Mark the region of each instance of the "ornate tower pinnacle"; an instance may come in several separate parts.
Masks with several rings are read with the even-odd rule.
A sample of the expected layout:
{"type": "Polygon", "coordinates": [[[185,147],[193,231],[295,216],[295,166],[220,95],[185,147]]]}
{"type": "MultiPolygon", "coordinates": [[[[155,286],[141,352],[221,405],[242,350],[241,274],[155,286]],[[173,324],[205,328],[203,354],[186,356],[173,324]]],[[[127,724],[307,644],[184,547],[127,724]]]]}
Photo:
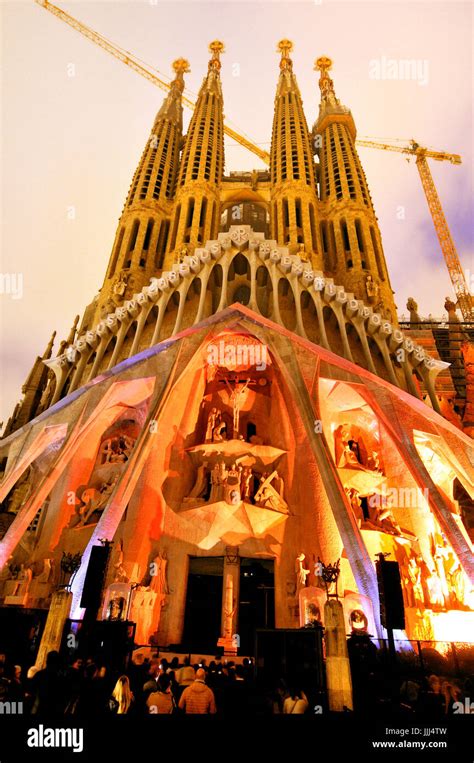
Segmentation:
{"type": "Polygon", "coordinates": [[[54,343],[57,331],[53,331],[52,335],[48,344],[42,357],[43,360],[49,359],[51,356],[54,343]]]}
{"type": "Polygon", "coordinates": [[[288,54],[293,50],[293,42],[287,39],[283,39],[277,44],[277,49],[281,54],[280,69],[292,69],[292,61],[288,54]]]}
{"type": "Polygon", "coordinates": [[[277,46],[277,51],[281,54],[280,71],[276,92],[270,160],[272,237],[282,244],[288,245],[293,254],[304,248],[314,266],[321,267],[321,249],[317,224],[317,199],[312,146],[299,89],[292,67],[292,61],[289,55],[293,48],[293,43],[287,39],[282,39],[277,46]]]}
{"type": "Polygon", "coordinates": [[[79,315],[76,315],[72,326],[71,327],[69,334],[66,340],[67,345],[69,345],[73,343],[75,338],[76,332],[80,317],[79,315]]]}
{"type": "Polygon", "coordinates": [[[178,184],[165,267],[171,267],[174,261],[217,235],[219,222],[219,197],[224,164],[224,146],[223,101],[220,77],[221,62],[219,57],[224,50],[224,45],[221,41],[215,40],[209,44],[209,50],[212,55],[208,65],[208,71],[201,86],[185,140],[180,163],[178,184]]]}
{"type": "Polygon", "coordinates": [[[346,115],[346,119],[347,125],[355,140],[356,134],[356,128],[350,110],[341,104],[339,99],[335,95],[334,83],[332,79],[329,75],[329,72],[332,68],[333,60],[326,56],[321,56],[315,60],[314,66],[314,70],[320,72],[319,86],[321,93],[321,100],[319,110],[319,121],[327,114],[332,114],[337,113],[346,115]]]}
{"type": "Polygon", "coordinates": [[[224,43],[218,40],[213,40],[209,45],[209,50],[213,55],[209,62],[208,67],[210,71],[212,69],[219,72],[221,68],[220,54],[225,52],[225,48],[224,43]]]}
{"type": "Polygon", "coordinates": [[[321,96],[324,100],[331,95],[335,98],[334,84],[328,73],[332,68],[332,60],[326,56],[322,56],[316,59],[314,69],[320,72],[319,86],[321,91],[321,96]]]}
{"type": "Polygon", "coordinates": [[[321,230],[325,272],[332,275],[359,299],[366,301],[385,317],[396,322],[396,311],[383,252],[380,233],[364,171],[355,146],[356,128],[351,112],[336,98],[333,81],[329,75],[332,65],[331,59],[322,55],[315,62],[315,70],[320,72],[319,84],[321,95],[318,118],[313,128],[313,142],[320,160],[319,171],[321,210],[322,217],[321,230]]]}
{"type": "Polygon", "coordinates": [[[156,116],[153,132],[155,132],[159,122],[166,118],[173,122],[182,126],[182,119],[181,98],[184,88],[184,79],[183,74],[190,72],[189,62],[183,58],[179,58],[173,62],[172,67],[177,75],[170,84],[170,90],[168,95],[164,100],[162,105],[156,116]]]}
{"type": "MultiPolygon", "coordinates": [[[[172,62],[172,67],[178,76],[181,74],[190,72],[190,66],[188,60],[181,57],[172,62]]],[[[182,81],[182,76],[181,79],[182,81]]]]}

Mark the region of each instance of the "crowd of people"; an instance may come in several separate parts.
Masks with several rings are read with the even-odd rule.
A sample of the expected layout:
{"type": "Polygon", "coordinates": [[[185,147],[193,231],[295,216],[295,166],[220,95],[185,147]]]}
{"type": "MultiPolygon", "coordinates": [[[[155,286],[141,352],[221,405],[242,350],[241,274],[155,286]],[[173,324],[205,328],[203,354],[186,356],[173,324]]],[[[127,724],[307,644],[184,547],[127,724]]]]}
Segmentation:
{"type": "Polygon", "coordinates": [[[402,655],[398,656],[395,663],[389,659],[385,651],[381,652],[369,637],[359,635],[348,638],[348,647],[355,709],[363,713],[384,715],[388,713],[407,714],[418,714],[432,718],[440,718],[457,712],[458,708],[455,704],[474,696],[474,687],[473,678],[468,672],[465,676],[454,679],[448,670],[445,675],[433,672],[438,669],[444,673],[441,656],[436,652],[424,652],[424,670],[404,667],[402,655]]]}
{"type": "MultiPolygon", "coordinates": [[[[105,714],[144,716],[158,714],[204,714],[230,716],[249,714],[305,714],[315,712],[315,702],[326,702],[323,694],[318,697],[295,681],[278,680],[272,688],[262,688],[255,680],[254,665],[251,659],[244,659],[241,664],[216,658],[208,664],[204,658],[194,665],[188,656],[181,663],[176,656],[170,662],[158,656],[145,657],[142,653],[135,654],[125,671],[115,671],[92,659],[77,659],[70,665],[65,665],[60,653],[53,651],[48,654],[45,667],[39,671],[32,667],[25,673],[20,666],[9,662],[5,655],[0,654],[0,702],[15,703],[16,710],[25,714],[44,716],[76,715],[82,717],[94,717],[105,714]]],[[[419,680],[378,675],[372,672],[359,671],[352,665],[355,710],[373,712],[378,710],[423,714],[439,718],[456,712],[457,704],[472,694],[468,678],[462,686],[457,682],[434,674],[419,680]]]]}
{"type": "Polygon", "coordinates": [[[131,660],[127,669],[120,674],[90,659],[77,659],[67,667],[58,652],[53,651],[48,654],[44,669],[30,668],[24,676],[21,666],[9,664],[4,655],[0,655],[0,702],[22,702],[22,712],[33,715],[77,715],[83,717],[95,717],[101,714],[217,714],[226,715],[252,712],[267,713],[302,714],[308,709],[308,699],[299,686],[288,688],[282,680],[273,693],[262,691],[256,687],[253,661],[245,658],[241,664],[217,659],[208,663],[203,659],[194,665],[188,656],[181,663],[176,656],[169,662],[163,657],[144,658],[141,653],[131,660]]]}

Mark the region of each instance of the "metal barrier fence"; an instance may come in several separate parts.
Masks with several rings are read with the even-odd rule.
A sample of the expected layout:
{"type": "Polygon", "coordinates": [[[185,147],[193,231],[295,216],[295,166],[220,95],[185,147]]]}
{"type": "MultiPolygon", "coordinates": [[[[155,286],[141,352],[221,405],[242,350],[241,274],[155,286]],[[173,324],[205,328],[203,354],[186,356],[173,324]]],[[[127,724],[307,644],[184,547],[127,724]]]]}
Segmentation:
{"type": "MultiPolygon", "coordinates": [[[[434,674],[448,678],[463,678],[474,677],[474,643],[460,642],[410,640],[396,640],[395,645],[397,653],[397,670],[406,677],[422,678],[434,674]]],[[[377,652],[376,660],[380,667],[386,666],[390,661],[388,645],[388,640],[380,639],[373,639],[377,652]]]]}

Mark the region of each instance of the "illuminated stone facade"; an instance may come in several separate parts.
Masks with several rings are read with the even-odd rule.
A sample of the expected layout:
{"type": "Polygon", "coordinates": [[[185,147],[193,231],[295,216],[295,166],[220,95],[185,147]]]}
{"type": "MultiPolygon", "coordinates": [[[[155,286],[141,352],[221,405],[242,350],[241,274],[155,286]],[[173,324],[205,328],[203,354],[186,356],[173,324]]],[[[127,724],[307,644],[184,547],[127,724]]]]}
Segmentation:
{"type": "Polygon", "coordinates": [[[339,585],[348,629],[361,622],[380,636],[375,554],[388,553],[400,563],[408,637],[468,640],[474,617],[472,542],[474,481],[472,440],[442,415],[434,380],[448,367],[399,329],[379,232],[365,176],[354,146],[355,128],[351,114],[335,96],[327,58],[318,59],[322,107],[312,132],[308,130],[290,56],[291,42],[283,40],[277,89],[269,173],[224,175],[223,102],[219,73],[222,43],[211,43],[212,56],[185,139],[182,135],[181,101],[186,60],[175,61],[176,77],[156,119],[124,206],[102,290],[52,358],[52,341],[42,358],[38,358],[0,446],[4,476],[0,486],[0,605],[47,608],[59,582],[62,552],[83,557],[72,587],[71,616],[81,617],[80,597],[92,547],[105,539],[114,543],[100,612],[104,619],[129,617],[137,623],[137,644],[190,644],[191,579],[219,577],[218,619],[211,640],[235,651],[232,635],[259,625],[243,614],[251,578],[258,566],[264,575],[266,625],[295,629],[323,616],[323,587],[318,563],[342,560],[339,585]]]}

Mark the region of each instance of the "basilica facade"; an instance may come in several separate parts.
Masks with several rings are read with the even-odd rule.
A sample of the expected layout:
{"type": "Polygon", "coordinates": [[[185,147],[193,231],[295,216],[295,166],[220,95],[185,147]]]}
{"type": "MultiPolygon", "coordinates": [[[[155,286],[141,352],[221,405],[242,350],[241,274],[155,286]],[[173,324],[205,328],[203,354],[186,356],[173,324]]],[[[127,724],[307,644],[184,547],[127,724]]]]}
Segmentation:
{"type": "Polygon", "coordinates": [[[462,410],[453,408],[448,364],[400,328],[375,212],[355,144],[356,130],[352,113],[336,98],[329,58],[317,58],[321,102],[313,128],[308,127],[290,55],[292,44],[283,39],[276,95],[269,172],[224,174],[223,97],[220,79],[222,42],[211,43],[211,58],[188,129],[183,137],[182,96],[188,61],[174,61],[175,78],[157,115],[123,208],[102,288],[52,356],[53,340],[35,363],[1,441],[0,607],[45,611],[57,604],[57,622],[78,621],[84,616],[83,590],[93,548],[105,544],[111,549],[101,593],[98,619],[133,621],[137,645],[251,654],[257,628],[298,628],[324,622],[324,565],[339,564],[337,593],[343,604],[348,633],[358,629],[383,638],[375,560],[382,554],[399,565],[406,625],[399,638],[437,641],[468,640],[474,624],[473,514],[474,450],[462,410]],[[73,576],[64,581],[68,562],[73,576]]]}

